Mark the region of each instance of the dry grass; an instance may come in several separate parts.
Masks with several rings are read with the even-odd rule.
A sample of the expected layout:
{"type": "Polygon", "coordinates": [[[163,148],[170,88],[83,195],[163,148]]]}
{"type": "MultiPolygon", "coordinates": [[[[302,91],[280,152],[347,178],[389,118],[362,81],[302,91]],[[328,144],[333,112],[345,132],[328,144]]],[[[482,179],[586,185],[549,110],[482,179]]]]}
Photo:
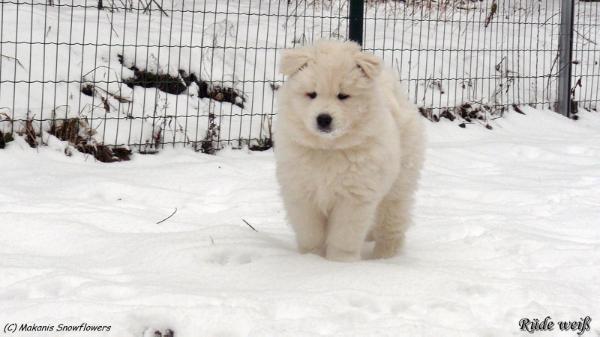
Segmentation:
{"type": "Polygon", "coordinates": [[[25,141],[31,146],[29,147],[35,148],[39,145],[37,139],[39,135],[35,130],[33,126],[33,121],[30,117],[28,119],[24,121],[24,125],[23,128],[19,129],[17,132],[18,135],[24,137],[25,141]]]}
{"type": "Polygon", "coordinates": [[[55,119],[53,120],[48,133],[58,138],[71,144],[74,148],[80,152],[94,156],[95,159],[102,162],[110,162],[125,161],[130,159],[131,150],[123,147],[109,147],[105,145],[96,143],[91,137],[94,133],[84,120],[77,118],[70,118],[68,119],[55,119]],[[82,136],[83,133],[86,137],[82,136]]]}

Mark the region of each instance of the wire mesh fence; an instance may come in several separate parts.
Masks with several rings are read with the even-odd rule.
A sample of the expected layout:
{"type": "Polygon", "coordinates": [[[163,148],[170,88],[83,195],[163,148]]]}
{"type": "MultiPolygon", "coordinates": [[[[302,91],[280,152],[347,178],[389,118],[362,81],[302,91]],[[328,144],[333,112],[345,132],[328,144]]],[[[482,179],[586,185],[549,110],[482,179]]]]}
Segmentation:
{"type": "Polygon", "coordinates": [[[574,101],[575,108],[598,111],[600,96],[600,41],[597,40],[600,38],[600,1],[594,0],[577,2],[575,7],[574,22],[574,35],[572,70],[572,88],[571,90],[574,101]]]}
{"type": "MultiPolygon", "coordinates": [[[[0,0],[0,130],[4,143],[16,134],[24,137],[33,146],[61,140],[102,160],[117,160],[130,150],[150,154],[168,145],[184,145],[209,154],[224,146],[264,149],[271,147],[271,121],[276,112],[276,91],[284,79],[277,73],[277,59],[281,50],[324,38],[347,39],[349,22],[347,0],[69,0],[0,0]]],[[[488,121],[522,105],[554,109],[556,98],[560,12],[560,0],[411,0],[367,0],[364,6],[364,48],[383,57],[385,62],[404,82],[410,97],[432,121],[445,118],[488,125],[488,121]]],[[[572,94],[578,109],[597,110],[600,79],[598,36],[600,28],[600,3],[576,1],[572,94]]]]}
{"type": "Polygon", "coordinates": [[[558,51],[558,30],[560,19],[555,1],[513,1],[463,2],[451,1],[436,3],[425,1],[418,6],[403,6],[394,1],[390,11],[390,3],[384,3],[367,12],[373,24],[367,26],[366,47],[394,63],[397,70],[405,81],[415,103],[424,108],[428,116],[435,119],[441,116],[481,117],[485,118],[502,114],[510,105],[530,104],[540,108],[555,102],[556,69],[552,71],[551,66],[558,51]],[[397,13],[390,17],[385,12],[397,13]]]}

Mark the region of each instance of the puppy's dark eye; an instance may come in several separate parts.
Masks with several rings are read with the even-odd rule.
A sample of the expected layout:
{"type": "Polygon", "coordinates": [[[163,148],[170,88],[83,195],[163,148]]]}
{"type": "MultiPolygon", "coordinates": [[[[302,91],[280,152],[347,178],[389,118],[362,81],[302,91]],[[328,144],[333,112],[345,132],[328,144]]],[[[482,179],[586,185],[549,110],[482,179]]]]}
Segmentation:
{"type": "Polygon", "coordinates": [[[306,93],[306,96],[310,98],[311,99],[313,99],[317,97],[317,93],[315,92],[308,92],[310,93],[306,93]]]}
{"type": "Polygon", "coordinates": [[[340,100],[344,100],[350,97],[351,96],[343,93],[339,93],[337,96],[338,99],[340,100]]]}

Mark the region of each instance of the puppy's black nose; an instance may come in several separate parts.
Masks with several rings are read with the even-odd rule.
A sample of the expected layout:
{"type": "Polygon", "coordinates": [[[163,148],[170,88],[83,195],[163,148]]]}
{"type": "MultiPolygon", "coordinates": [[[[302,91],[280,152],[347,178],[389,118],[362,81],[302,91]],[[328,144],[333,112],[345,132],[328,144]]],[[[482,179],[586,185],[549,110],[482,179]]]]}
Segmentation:
{"type": "Polygon", "coordinates": [[[316,117],[317,124],[322,131],[327,131],[329,130],[331,126],[332,118],[329,114],[325,113],[321,113],[316,117]]]}

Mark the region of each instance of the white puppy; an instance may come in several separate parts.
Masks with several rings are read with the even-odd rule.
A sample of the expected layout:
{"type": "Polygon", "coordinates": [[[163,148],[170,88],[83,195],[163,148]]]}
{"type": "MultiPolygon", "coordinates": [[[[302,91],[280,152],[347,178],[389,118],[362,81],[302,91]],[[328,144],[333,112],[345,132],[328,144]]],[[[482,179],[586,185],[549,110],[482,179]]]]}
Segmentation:
{"type": "Polygon", "coordinates": [[[424,155],[424,134],[422,122],[417,110],[401,93],[398,82],[390,70],[382,71],[381,61],[372,54],[362,52],[359,45],[350,42],[322,41],[313,46],[284,51],[279,68],[288,80],[280,89],[278,114],[275,130],[275,150],[278,178],[288,218],[296,233],[298,247],[301,252],[324,253],[329,260],[350,261],[360,259],[361,247],[368,236],[375,241],[374,257],[379,258],[394,256],[404,240],[404,233],[411,220],[410,213],[424,155]]]}

